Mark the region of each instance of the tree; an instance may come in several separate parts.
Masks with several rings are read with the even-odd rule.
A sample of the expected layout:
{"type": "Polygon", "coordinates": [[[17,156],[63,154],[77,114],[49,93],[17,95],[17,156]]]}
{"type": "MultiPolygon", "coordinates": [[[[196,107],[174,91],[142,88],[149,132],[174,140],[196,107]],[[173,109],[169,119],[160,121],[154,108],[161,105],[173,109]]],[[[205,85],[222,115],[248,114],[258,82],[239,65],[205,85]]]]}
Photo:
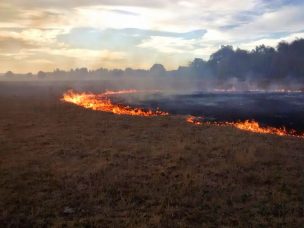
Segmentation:
{"type": "Polygon", "coordinates": [[[234,71],[231,69],[233,69],[234,57],[235,53],[232,46],[228,45],[226,46],[221,46],[221,47],[218,51],[211,55],[210,59],[208,62],[214,74],[215,74],[222,80],[224,80],[230,77],[236,75],[233,75],[234,71]]]}
{"type": "Polygon", "coordinates": [[[5,78],[10,79],[11,79],[15,76],[13,72],[11,71],[9,71],[5,73],[4,76],[5,78]]]}
{"type": "Polygon", "coordinates": [[[46,73],[42,71],[39,71],[37,75],[38,79],[45,79],[46,77],[46,73]]]}
{"type": "Polygon", "coordinates": [[[150,69],[150,73],[155,76],[161,76],[165,75],[166,71],[165,67],[161,64],[154,64],[150,69]]]}
{"type": "Polygon", "coordinates": [[[275,49],[271,47],[267,47],[264,45],[259,45],[261,46],[257,46],[253,51],[252,49],[251,53],[252,69],[255,74],[262,76],[266,76],[266,77],[271,75],[271,71],[273,67],[273,60],[276,53],[275,49]]]}

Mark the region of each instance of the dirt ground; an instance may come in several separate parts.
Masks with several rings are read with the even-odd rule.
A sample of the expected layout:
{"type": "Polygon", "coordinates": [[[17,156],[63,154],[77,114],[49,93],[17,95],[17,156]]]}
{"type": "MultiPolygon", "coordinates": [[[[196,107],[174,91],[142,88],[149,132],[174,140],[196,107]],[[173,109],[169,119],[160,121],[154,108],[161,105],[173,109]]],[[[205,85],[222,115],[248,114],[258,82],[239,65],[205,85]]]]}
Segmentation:
{"type": "Polygon", "coordinates": [[[187,123],[180,117],[139,117],[121,116],[88,110],[69,104],[60,102],[59,98],[65,87],[55,88],[47,86],[41,87],[20,84],[16,85],[0,83],[0,225],[10,227],[71,226],[118,227],[255,227],[300,227],[304,222],[304,139],[255,134],[228,127],[195,126],[187,123]]]}

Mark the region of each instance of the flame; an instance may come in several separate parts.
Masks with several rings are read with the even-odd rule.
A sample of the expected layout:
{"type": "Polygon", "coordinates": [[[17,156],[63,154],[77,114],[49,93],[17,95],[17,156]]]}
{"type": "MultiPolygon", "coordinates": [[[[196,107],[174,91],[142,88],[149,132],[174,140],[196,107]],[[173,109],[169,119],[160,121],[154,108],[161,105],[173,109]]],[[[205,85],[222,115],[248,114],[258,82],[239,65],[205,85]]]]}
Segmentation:
{"type": "Polygon", "coordinates": [[[186,119],[187,122],[195,125],[202,125],[202,121],[201,123],[197,118],[198,117],[192,116],[188,116],[186,119]]]}
{"type": "MultiPolygon", "coordinates": [[[[221,126],[232,126],[236,128],[245,131],[247,131],[262,134],[271,134],[281,136],[291,136],[300,138],[304,138],[304,132],[303,134],[299,134],[294,130],[287,131],[285,128],[281,128],[269,127],[270,126],[265,127],[261,127],[259,123],[253,120],[244,120],[246,121],[230,122],[204,122],[204,124],[208,125],[221,126]]],[[[197,117],[192,116],[188,116],[186,119],[187,122],[196,125],[202,125],[203,123],[197,119],[197,117]]]]}
{"type": "Polygon", "coordinates": [[[72,103],[85,108],[90,109],[97,111],[110,112],[116,114],[122,115],[143,116],[163,116],[169,113],[158,110],[155,111],[151,110],[147,110],[139,108],[132,108],[132,107],[119,104],[115,104],[110,100],[109,95],[127,94],[136,93],[139,91],[133,90],[109,91],[100,94],[96,94],[83,92],[84,93],[78,93],[70,90],[63,94],[62,100],[66,102],[72,103]]]}
{"type": "Polygon", "coordinates": [[[263,127],[257,122],[253,120],[248,120],[241,122],[242,121],[232,123],[228,123],[228,125],[231,125],[241,130],[248,131],[256,133],[265,134],[271,134],[281,136],[292,136],[300,138],[304,138],[304,133],[300,134],[298,133],[294,130],[286,130],[285,127],[281,128],[271,127],[269,126],[263,127]]]}
{"type": "Polygon", "coordinates": [[[289,135],[285,128],[264,127],[261,127],[259,123],[255,121],[245,120],[247,121],[242,122],[238,122],[231,124],[235,127],[241,130],[249,131],[257,133],[269,134],[273,134],[282,136],[289,135]]]}
{"type": "MultiPolygon", "coordinates": [[[[118,104],[114,104],[109,97],[114,95],[138,93],[143,91],[131,90],[111,91],[107,91],[103,93],[98,94],[88,93],[87,92],[79,93],[70,90],[63,94],[62,101],[70,103],[89,109],[98,111],[109,112],[120,115],[145,116],[164,116],[169,115],[169,113],[161,111],[158,109],[154,111],[150,109],[148,110],[140,108],[134,108],[126,105],[118,104]]],[[[257,122],[253,120],[240,121],[236,122],[212,122],[202,121],[202,117],[189,116],[185,117],[187,122],[195,125],[202,125],[227,126],[232,126],[241,130],[248,131],[256,133],[265,134],[270,134],[282,136],[293,136],[301,138],[304,138],[304,134],[299,134],[294,130],[287,131],[285,128],[263,127],[257,122]]]]}

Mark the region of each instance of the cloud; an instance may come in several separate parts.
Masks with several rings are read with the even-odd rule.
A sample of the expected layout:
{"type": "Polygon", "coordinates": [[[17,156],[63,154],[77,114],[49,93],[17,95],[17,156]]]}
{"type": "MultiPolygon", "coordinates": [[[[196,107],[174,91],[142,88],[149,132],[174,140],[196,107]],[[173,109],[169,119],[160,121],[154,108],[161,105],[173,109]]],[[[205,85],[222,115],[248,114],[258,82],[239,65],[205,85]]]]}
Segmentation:
{"type": "Polygon", "coordinates": [[[304,32],[299,32],[301,33],[294,33],[284,36],[277,38],[264,38],[249,42],[245,42],[238,45],[238,47],[243,48],[241,49],[251,50],[260,45],[263,44],[267,46],[275,47],[279,44],[278,43],[283,41],[286,42],[291,42],[296,39],[303,38],[304,36],[304,32]]]}
{"type": "Polygon", "coordinates": [[[282,32],[295,32],[303,29],[304,14],[303,13],[304,8],[304,4],[298,6],[286,6],[279,9],[275,11],[267,12],[258,17],[254,20],[250,22],[229,31],[230,34],[241,35],[243,39],[252,37],[256,36],[269,36],[275,33],[282,32]]]}
{"type": "Polygon", "coordinates": [[[155,7],[159,7],[164,5],[163,1],[159,0],[152,1],[132,0],[76,0],[68,0],[64,1],[58,0],[43,0],[39,1],[29,0],[28,1],[24,0],[11,0],[10,3],[24,8],[71,8],[87,6],[103,5],[128,6],[136,6],[155,7]]]}
{"type": "Polygon", "coordinates": [[[169,0],[165,1],[161,0],[148,1],[136,0],[77,0],[68,0],[64,1],[58,0],[43,0],[39,1],[29,0],[10,0],[10,4],[18,6],[24,8],[71,8],[80,7],[101,5],[110,6],[131,6],[151,8],[160,8],[169,7],[173,5],[183,6],[188,8],[199,7],[207,7],[213,10],[226,10],[226,9],[230,11],[235,9],[236,4],[241,9],[252,7],[252,4],[255,4],[256,0],[244,0],[240,1],[236,0],[216,1],[204,0],[198,0],[186,1],[188,0],[181,1],[169,0]]]}
{"type": "Polygon", "coordinates": [[[195,43],[196,43],[194,39],[185,39],[187,40],[177,37],[170,37],[152,36],[152,37],[144,41],[140,44],[139,43],[138,47],[145,48],[155,49],[163,53],[183,53],[187,52],[192,51],[195,49],[195,43]]]}
{"type": "Polygon", "coordinates": [[[31,47],[42,47],[46,46],[51,47],[56,47],[63,46],[61,43],[57,42],[56,38],[58,34],[62,32],[62,30],[48,29],[50,30],[32,29],[16,29],[14,30],[0,30],[0,39],[4,40],[14,40],[14,42],[19,41],[20,44],[24,44],[23,46],[21,45],[17,45],[14,49],[19,49],[17,48],[23,49],[31,47]]]}
{"type": "Polygon", "coordinates": [[[116,50],[123,50],[135,48],[143,41],[152,37],[166,37],[177,38],[183,40],[189,40],[199,38],[205,34],[205,30],[198,30],[187,32],[182,33],[162,31],[150,30],[138,29],[134,28],[118,29],[105,29],[105,30],[90,28],[73,28],[69,33],[60,35],[58,36],[58,40],[72,47],[77,47],[81,48],[94,49],[106,48],[116,50]]]}
{"type": "Polygon", "coordinates": [[[21,72],[45,70],[52,70],[58,67],[64,69],[76,68],[80,66],[85,66],[93,68],[99,67],[102,65],[109,67],[119,67],[127,55],[123,52],[113,51],[105,49],[97,49],[93,50],[67,47],[62,43],[58,42],[57,36],[63,32],[62,30],[56,30],[52,29],[48,30],[36,29],[13,29],[11,30],[0,30],[0,62],[4,70],[13,70],[17,72],[21,72]]]}
{"type": "Polygon", "coordinates": [[[203,0],[181,1],[170,0],[166,1],[158,0],[153,1],[131,0],[71,0],[67,1],[51,0],[36,1],[30,0],[26,1],[22,0],[12,0],[4,5],[13,10],[17,10],[16,16],[23,14],[28,15],[26,21],[39,21],[46,24],[59,17],[63,17],[63,21],[67,25],[75,27],[75,23],[83,27],[113,27],[111,28],[133,27],[149,29],[154,28],[158,30],[164,30],[164,26],[168,26],[172,30],[188,29],[189,30],[200,27],[199,24],[203,26],[210,24],[218,23],[226,18],[226,16],[234,13],[252,9],[257,5],[260,0],[247,0],[239,1],[235,0],[217,1],[203,0]],[[44,17],[44,21],[40,20],[40,16],[31,16],[34,10],[37,14],[41,13],[46,15],[50,18],[44,17]],[[202,21],[205,16],[208,20],[202,21]]]}
{"type": "Polygon", "coordinates": [[[43,0],[39,1],[29,0],[11,0],[0,2],[0,63],[7,71],[14,65],[14,69],[18,68],[15,63],[9,63],[9,59],[14,62],[17,58],[24,60],[19,64],[22,69],[28,69],[27,64],[34,68],[43,67],[49,69],[56,66],[66,68],[84,64],[88,66],[122,67],[129,66],[137,67],[148,66],[156,62],[162,62],[170,67],[174,67],[178,64],[185,64],[196,57],[202,57],[208,59],[210,54],[224,44],[230,44],[248,49],[263,42],[268,45],[273,45],[279,40],[292,37],[296,34],[303,37],[304,5],[303,1],[297,0],[228,0],[224,1],[204,0],[157,0],[153,1],[133,0],[43,0]]]}
{"type": "Polygon", "coordinates": [[[27,49],[36,47],[36,45],[32,44],[32,43],[25,40],[12,37],[6,37],[0,36],[0,51],[6,53],[15,53],[19,51],[21,49],[27,49]]]}
{"type": "Polygon", "coordinates": [[[6,70],[12,70],[15,72],[36,72],[40,70],[48,71],[52,71],[57,68],[68,70],[72,68],[87,67],[91,69],[97,69],[102,65],[110,68],[119,67],[123,64],[126,54],[121,52],[113,52],[106,50],[98,51],[78,49],[70,49],[60,48],[56,49],[44,48],[35,48],[33,49],[21,50],[16,54],[0,54],[0,61],[5,64],[6,70]]]}
{"type": "Polygon", "coordinates": [[[188,58],[190,60],[197,57],[208,59],[210,55],[216,51],[220,47],[219,43],[217,39],[214,40],[208,38],[208,37],[207,34],[202,37],[198,37],[194,39],[183,39],[180,37],[169,37],[153,36],[147,39],[142,41],[137,47],[144,49],[157,51],[158,53],[162,53],[166,55],[171,54],[169,56],[176,55],[183,60],[184,64],[187,63],[186,59],[188,58]],[[209,42],[206,42],[207,39],[209,39],[209,42]]]}

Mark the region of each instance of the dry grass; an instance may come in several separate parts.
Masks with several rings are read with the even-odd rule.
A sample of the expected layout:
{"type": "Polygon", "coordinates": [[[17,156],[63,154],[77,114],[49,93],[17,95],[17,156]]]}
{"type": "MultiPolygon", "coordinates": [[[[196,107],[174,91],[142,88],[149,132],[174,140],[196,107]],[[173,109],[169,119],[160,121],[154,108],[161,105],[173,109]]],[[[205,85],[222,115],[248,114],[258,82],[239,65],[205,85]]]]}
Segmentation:
{"type": "Polygon", "coordinates": [[[303,223],[304,187],[304,141],[299,139],[247,133],[228,127],[191,126],[177,117],[146,118],[121,116],[87,110],[59,102],[57,91],[39,90],[39,95],[30,93],[24,95],[0,92],[0,224],[11,227],[22,226],[89,226],[112,227],[192,227],[211,226],[244,227],[257,226],[261,227],[278,226],[300,227],[303,223]]]}

